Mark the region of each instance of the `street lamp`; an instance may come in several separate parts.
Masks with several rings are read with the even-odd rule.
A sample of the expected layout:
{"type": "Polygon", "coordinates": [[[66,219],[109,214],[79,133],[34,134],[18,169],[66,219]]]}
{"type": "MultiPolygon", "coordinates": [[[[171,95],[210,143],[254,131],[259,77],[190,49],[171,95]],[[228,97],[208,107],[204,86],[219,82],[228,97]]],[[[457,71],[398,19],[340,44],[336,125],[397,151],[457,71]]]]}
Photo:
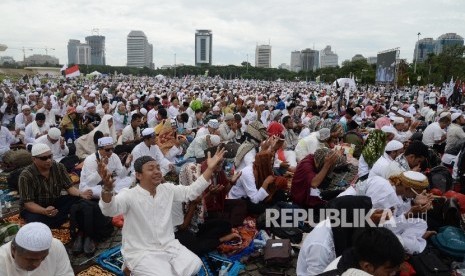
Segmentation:
{"type": "Polygon", "coordinates": [[[416,48],[416,52],[414,66],[414,72],[416,75],[416,69],[418,57],[419,47],[419,38],[421,34],[419,31],[417,35],[418,36],[416,48]]]}

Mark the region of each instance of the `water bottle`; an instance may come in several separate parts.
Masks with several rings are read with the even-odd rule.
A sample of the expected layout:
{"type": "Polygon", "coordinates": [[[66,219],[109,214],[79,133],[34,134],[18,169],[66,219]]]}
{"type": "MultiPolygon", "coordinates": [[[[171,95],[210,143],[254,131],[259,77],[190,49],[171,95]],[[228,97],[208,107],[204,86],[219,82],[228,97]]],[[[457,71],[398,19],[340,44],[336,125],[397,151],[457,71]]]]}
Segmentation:
{"type": "Polygon", "coordinates": [[[228,276],[228,270],[226,266],[224,265],[223,265],[220,270],[218,275],[221,276],[228,276]]]}

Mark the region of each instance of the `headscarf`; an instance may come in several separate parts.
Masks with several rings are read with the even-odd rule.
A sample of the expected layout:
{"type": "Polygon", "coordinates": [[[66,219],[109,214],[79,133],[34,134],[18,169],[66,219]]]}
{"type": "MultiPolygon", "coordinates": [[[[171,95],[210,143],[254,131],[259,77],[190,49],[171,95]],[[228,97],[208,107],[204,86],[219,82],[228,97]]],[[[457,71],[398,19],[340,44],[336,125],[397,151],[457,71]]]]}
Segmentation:
{"type": "Polygon", "coordinates": [[[321,125],[321,121],[320,117],[316,116],[312,116],[314,117],[310,118],[308,127],[310,131],[310,132],[314,132],[318,130],[320,123],[321,125]]]}
{"type": "Polygon", "coordinates": [[[284,126],[280,123],[276,122],[271,122],[268,127],[267,130],[269,136],[280,136],[282,135],[284,130],[285,130],[284,126]]]}
{"type": "Polygon", "coordinates": [[[108,114],[104,115],[98,126],[89,133],[80,137],[75,141],[76,147],[76,154],[81,160],[92,154],[96,152],[96,150],[93,138],[95,133],[98,131],[102,132],[104,136],[112,137],[113,141],[117,141],[116,136],[116,132],[114,122],[110,128],[108,125],[108,121],[114,117],[108,114]]]}
{"type": "MultiPolygon", "coordinates": [[[[354,214],[360,210],[364,210],[366,215],[372,207],[372,203],[370,198],[366,196],[354,196],[348,195],[346,196],[338,197],[328,202],[327,207],[329,209],[338,210],[340,215],[344,209],[345,211],[346,219],[337,218],[341,220],[346,223],[354,223],[354,214]]],[[[335,248],[336,256],[341,256],[344,251],[345,250],[352,246],[353,235],[357,229],[364,228],[362,227],[342,227],[342,225],[335,225],[337,226],[331,227],[333,235],[333,239],[335,248]]],[[[331,223],[333,224],[336,222],[331,220],[331,223]]],[[[356,223],[357,226],[362,223],[356,223]]]]}
{"type": "Polygon", "coordinates": [[[374,110],[374,107],[370,105],[369,105],[365,107],[365,112],[367,117],[371,117],[372,114],[374,110]]]}
{"type": "Polygon", "coordinates": [[[166,155],[171,148],[176,144],[176,131],[177,130],[172,127],[171,120],[168,119],[164,121],[164,122],[159,133],[158,132],[157,142],[156,142],[158,146],[164,155],[166,155]]]}
{"type": "MultiPolygon", "coordinates": [[[[273,170],[273,160],[274,156],[272,152],[266,151],[262,151],[255,156],[255,160],[253,164],[253,172],[254,172],[256,188],[260,189],[263,183],[268,176],[274,175],[273,170]]],[[[281,176],[277,176],[273,184],[268,187],[269,196],[269,200],[276,190],[288,190],[287,183],[287,179],[281,176]]]]}
{"type": "MultiPolygon", "coordinates": [[[[192,163],[188,163],[181,167],[179,178],[179,183],[184,186],[189,186],[193,183],[200,177],[201,173],[201,164],[192,163]]],[[[198,232],[198,225],[203,223],[204,221],[206,210],[205,199],[202,195],[202,201],[196,205],[194,216],[193,216],[189,226],[190,230],[194,232],[198,232]]],[[[190,207],[189,204],[191,204],[190,202],[184,206],[184,213],[187,213],[190,207]]]]}
{"type": "Polygon", "coordinates": [[[368,165],[371,168],[376,161],[382,156],[386,145],[386,134],[382,131],[378,129],[375,129],[369,134],[364,147],[362,151],[362,155],[363,155],[365,161],[368,165]]]}
{"type": "Polygon", "coordinates": [[[380,129],[384,126],[389,126],[391,123],[389,118],[387,117],[380,117],[382,118],[378,118],[375,122],[375,127],[376,129],[380,129]]]}
{"type": "Polygon", "coordinates": [[[268,134],[264,125],[258,121],[254,121],[247,126],[246,131],[243,135],[246,137],[246,141],[239,147],[235,157],[235,166],[238,167],[247,153],[251,151],[254,147],[258,153],[258,148],[262,142],[268,138],[268,134]]]}

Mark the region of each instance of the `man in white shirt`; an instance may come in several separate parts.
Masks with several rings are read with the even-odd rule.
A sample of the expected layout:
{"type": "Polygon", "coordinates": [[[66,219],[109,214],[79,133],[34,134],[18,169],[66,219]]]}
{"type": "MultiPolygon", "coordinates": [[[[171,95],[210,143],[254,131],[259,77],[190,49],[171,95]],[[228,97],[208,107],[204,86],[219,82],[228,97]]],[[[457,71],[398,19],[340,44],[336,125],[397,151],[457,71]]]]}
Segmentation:
{"type": "Polygon", "coordinates": [[[65,142],[65,140],[61,135],[61,131],[57,128],[54,127],[49,130],[47,134],[40,137],[35,140],[35,143],[39,143],[46,144],[51,150],[53,155],[53,159],[57,162],[60,162],[63,158],[69,154],[69,150],[65,142]]]}
{"type": "MultiPolygon", "coordinates": [[[[463,127],[465,124],[465,116],[461,115],[463,114],[459,112],[451,114],[451,120],[452,122],[447,131],[445,152],[447,153],[450,151],[457,151],[457,153],[460,149],[461,145],[463,145],[465,137],[465,133],[463,129],[463,127]]],[[[457,154],[452,154],[455,155],[457,154]]]]}
{"type": "Polygon", "coordinates": [[[118,195],[114,196],[113,185],[114,181],[106,169],[104,162],[99,162],[99,171],[104,183],[99,204],[103,214],[107,216],[114,216],[123,213],[125,220],[125,226],[122,233],[122,253],[128,269],[135,275],[195,275],[201,267],[201,260],[174,238],[174,232],[171,211],[174,203],[191,201],[197,198],[209,185],[214,170],[218,164],[222,162],[225,151],[221,149],[212,157],[208,156],[207,162],[208,168],[194,183],[189,186],[175,185],[171,183],[163,183],[163,178],[157,162],[149,156],[143,156],[136,160],[134,166],[139,184],[131,189],[124,189],[118,195]]]}
{"type": "Polygon", "coordinates": [[[297,162],[299,162],[303,159],[309,154],[314,154],[316,150],[317,150],[326,146],[325,144],[329,141],[331,137],[330,133],[330,129],[326,128],[323,128],[318,131],[312,133],[308,136],[302,139],[300,139],[295,149],[296,157],[297,162]]]}
{"type": "Polygon", "coordinates": [[[392,117],[393,123],[393,125],[396,131],[394,138],[394,139],[403,143],[410,139],[410,138],[416,130],[416,126],[417,128],[419,124],[419,121],[415,122],[411,124],[409,130],[405,131],[406,126],[405,125],[405,119],[401,117],[394,117],[393,119],[392,117]]]}
{"type": "Polygon", "coordinates": [[[37,113],[35,117],[35,121],[27,125],[25,129],[25,134],[24,141],[26,144],[29,143],[33,144],[35,140],[36,139],[43,135],[47,134],[49,129],[50,129],[49,125],[45,122],[45,115],[42,113],[37,113]]]}
{"type": "Polygon", "coordinates": [[[113,147],[114,143],[112,137],[104,137],[99,139],[98,140],[98,149],[96,153],[90,155],[84,160],[79,187],[80,191],[92,190],[92,194],[94,198],[99,198],[101,193],[102,187],[101,182],[102,180],[97,169],[97,164],[101,159],[106,163],[105,166],[108,171],[115,179],[115,191],[118,192],[124,188],[128,188],[132,183],[133,179],[128,176],[130,171],[130,166],[132,159],[132,155],[128,155],[124,167],[122,164],[118,156],[113,152],[114,148],[113,147]]]}
{"type": "MultiPolygon", "coordinates": [[[[3,158],[4,154],[10,150],[10,145],[13,144],[17,143],[20,141],[19,136],[19,130],[16,130],[16,132],[14,136],[6,127],[0,125],[0,162],[3,158]]],[[[1,114],[0,116],[0,122],[1,120],[1,114]]]]}
{"type": "Polygon", "coordinates": [[[435,149],[438,153],[443,154],[445,146],[444,142],[446,141],[447,137],[445,129],[448,127],[451,122],[451,119],[449,115],[443,113],[440,118],[438,122],[431,123],[424,131],[423,134],[422,142],[429,147],[435,149]]]}
{"type": "Polygon", "coordinates": [[[374,176],[379,176],[387,178],[386,177],[386,169],[392,161],[393,163],[397,157],[398,156],[403,153],[403,149],[404,149],[403,143],[400,142],[396,140],[392,140],[386,145],[384,154],[373,164],[372,168],[369,173],[368,178],[370,178],[374,176]]]}
{"type": "MultiPolygon", "coordinates": [[[[159,148],[156,144],[156,136],[155,132],[153,128],[146,128],[142,133],[143,141],[136,146],[132,151],[133,160],[136,160],[140,157],[145,156],[150,156],[155,159],[160,166],[161,171],[163,176],[174,169],[173,163],[168,160],[163,154],[159,148]]],[[[171,149],[168,153],[168,155],[175,155],[170,157],[174,159],[179,152],[175,149],[171,149]]],[[[131,164],[131,171],[135,174],[134,167],[134,161],[131,164]]]]}
{"type": "Polygon", "coordinates": [[[231,113],[229,113],[224,116],[224,122],[220,124],[219,128],[218,129],[219,135],[221,138],[222,142],[227,143],[236,141],[235,140],[237,128],[237,124],[234,119],[234,115],[231,113]]]}
{"type": "Polygon", "coordinates": [[[142,140],[141,137],[140,125],[142,124],[142,115],[136,113],[132,115],[131,119],[131,123],[124,128],[121,135],[118,140],[118,145],[127,145],[131,146],[131,149],[142,140]]]}
{"type": "Polygon", "coordinates": [[[67,252],[63,244],[57,239],[53,238],[50,228],[45,224],[38,222],[31,222],[20,228],[13,241],[7,243],[0,247],[0,275],[11,276],[41,276],[45,275],[54,276],[70,276],[74,275],[67,252]]]}
{"type": "Polygon", "coordinates": [[[50,100],[47,100],[44,106],[44,107],[37,111],[39,113],[44,113],[46,117],[46,118],[45,122],[49,124],[51,126],[55,126],[56,124],[56,115],[59,115],[60,111],[59,109],[52,109],[52,104],[50,100]]]}
{"type": "Polygon", "coordinates": [[[207,124],[199,129],[196,134],[196,137],[201,137],[207,135],[211,135],[216,134],[220,124],[217,119],[210,119],[207,124]]]}
{"type": "Polygon", "coordinates": [[[18,130],[24,131],[27,125],[33,122],[35,118],[34,114],[31,114],[31,109],[29,105],[23,105],[21,109],[23,111],[17,115],[16,114],[15,121],[15,129],[20,129],[18,130]]]}

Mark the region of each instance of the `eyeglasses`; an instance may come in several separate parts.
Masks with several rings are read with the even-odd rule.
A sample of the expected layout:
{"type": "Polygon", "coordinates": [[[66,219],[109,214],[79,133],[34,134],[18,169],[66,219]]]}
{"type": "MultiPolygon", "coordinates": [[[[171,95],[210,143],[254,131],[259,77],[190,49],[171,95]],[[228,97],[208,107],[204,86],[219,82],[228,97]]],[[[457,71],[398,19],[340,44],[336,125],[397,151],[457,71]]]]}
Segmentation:
{"type": "Polygon", "coordinates": [[[52,159],[53,157],[52,153],[51,155],[46,156],[36,157],[34,158],[37,158],[43,161],[47,161],[48,159],[52,159]]]}
{"type": "Polygon", "coordinates": [[[106,149],[102,149],[106,152],[111,152],[115,149],[113,148],[108,148],[106,149]]]}

